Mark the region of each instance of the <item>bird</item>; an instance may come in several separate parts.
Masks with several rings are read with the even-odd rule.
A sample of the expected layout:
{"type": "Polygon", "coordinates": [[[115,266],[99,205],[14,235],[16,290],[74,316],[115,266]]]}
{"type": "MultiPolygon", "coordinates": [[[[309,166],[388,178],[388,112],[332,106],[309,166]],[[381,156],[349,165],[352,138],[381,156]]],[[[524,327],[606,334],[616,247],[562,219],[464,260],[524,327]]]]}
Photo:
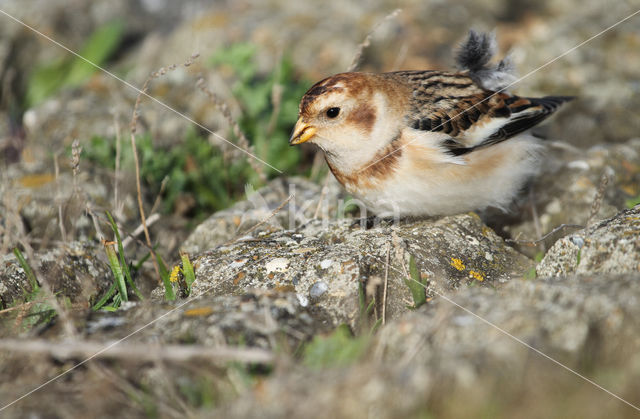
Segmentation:
{"type": "Polygon", "coordinates": [[[516,79],[510,57],[491,65],[497,49],[495,34],[471,31],[458,49],[456,56],[457,71],[424,70],[377,73],[354,72],[340,73],[317,82],[305,93],[300,102],[298,118],[289,141],[290,146],[310,142],[322,150],[330,170],[348,193],[363,203],[366,208],[381,217],[429,216],[450,215],[494,207],[505,211],[529,178],[536,174],[542,155],[543,143],[526,131],[547,118],[573,97],[564,96],[528,97],[518,96],[505,91],[516,79]]]}

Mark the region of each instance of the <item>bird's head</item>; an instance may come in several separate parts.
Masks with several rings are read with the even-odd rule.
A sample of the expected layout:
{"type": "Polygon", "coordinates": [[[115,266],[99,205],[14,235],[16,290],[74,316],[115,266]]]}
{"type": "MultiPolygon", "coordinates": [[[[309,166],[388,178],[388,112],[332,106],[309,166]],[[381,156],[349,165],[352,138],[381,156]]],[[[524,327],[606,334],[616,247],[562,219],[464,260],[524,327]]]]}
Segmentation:
{"type": "Polygon", "coordinates": [[[402,120],[404,101],[397,98],[405,86],[394,86],[394,82],[380,75],[364,73],[341,73],[323,80],[312,86],[302,98],[299,109],[299,117],[289,142],[291,146],[307,142],[318,145],[326,154],[328,158],[342,162],[351,166],[357,166],[369,160],[377,151],[385,146],[397,133],[402,120]]]}

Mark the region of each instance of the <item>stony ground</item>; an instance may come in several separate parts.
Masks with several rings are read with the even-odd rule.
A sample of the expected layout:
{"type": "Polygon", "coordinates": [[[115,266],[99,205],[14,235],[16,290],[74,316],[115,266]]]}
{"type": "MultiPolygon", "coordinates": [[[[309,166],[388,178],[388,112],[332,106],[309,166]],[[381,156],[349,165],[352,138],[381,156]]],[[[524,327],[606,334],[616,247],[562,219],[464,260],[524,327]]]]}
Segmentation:
{"type": "Polygon", "coordinates": [[[469,28],[496,29],[502,52],[511,51],[516,66],[524,75],[634,12],[638,2],[517,1],[406,2],[308,3],[242,1],[214,4],[208,2],[7,0],[0,8],[75,50],[81,51],[139,88],[151,72],[166,68],[151,84],[148,92],[201,126],[145,99],[136,117],[143,190],[137,195],[129,127],[138,93],[112,77],[74,64],[63,50],[0,14],[0,258],[0,416],[5,417],[338,417],[342,418],[449,417],[634,417],[640,415],[640,129],[637,70],[640,56],[637,16],[524,79],[513,90],[525,95],[574,95],[578,98],[536,134],[546,136],[548,146],[539,173],[507,214],[489,211],[428,219],[381,220],[363,229],[356,210],[310,147],[295,157],[279,146],[295,118],[298,90],[316,79],[348,68],[364,37],[380,22],[361,58],[365,70],[450,68],[453,47],[469,28]],[[233,139],[229,118],[195,84],[200,77],[248,133],[256,153],[279,158],[289,168],[282,174],[247,165],[245,157],[215,135],[233,139]],[[99,310],[92,309],[105,294],[118,296],[109,241],[119,245],[139,292],[126,283],[128,302],[111,299],[99,310]],[[149,247],[166,262],[173,301],[156,273],[149,247]],[[140,229],[139,197],[150,217],[150,247],[140,229]],[[114,216],[123,239],[118,243],[104,211],[114,216]],[[265,128],[267,145],[258,142],[256,126],[265,128]],[[188,66],[181,65],[195,52],[201,55],[188,66]],[[188,265],[193,266],[195,282],[189,284],[188,265]],[[218,50],[232,50],[219,62],[218,50]],[[403,12],[383,21],[398,6],[403,12]],[[191,138],[205,139],[198,148],[191,138]]]}

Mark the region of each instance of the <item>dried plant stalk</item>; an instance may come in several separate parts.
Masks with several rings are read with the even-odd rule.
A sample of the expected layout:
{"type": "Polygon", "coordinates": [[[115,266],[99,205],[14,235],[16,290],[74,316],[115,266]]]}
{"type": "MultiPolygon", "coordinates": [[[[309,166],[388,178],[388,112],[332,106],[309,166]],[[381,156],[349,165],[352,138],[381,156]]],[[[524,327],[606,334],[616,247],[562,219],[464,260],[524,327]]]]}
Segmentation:
{"type": "MultiPolygon", "coordinates": [[[[230,125],[237,140],[237,145],[248,154],[252,156],[256,154],[249,141],[236,120],[232,116],[228,105],[215,93],[206,87],[204,79],[200,78],[197,82],[196,85],[202,92],[206,94],[215,107],[221,112],[230,125]]],[[[265,174],[262,166],[254,159],[247,159],[250,165],[262,181],[266,181],[266,174],[265,174]]]]}
{"type": "MultiPolygon", "coordinates": [[[[146,219],[142,197],[139,161],[135,138],[141,100],[143,95],[146,95],[149,85],[151,81],[164,75],[168,72],[176,69],[178,65],[174,64],[166,68],[164,66],[150,75],[146,80],[141,90],[136,99],[130,124],[131,143],[135,167],[137,199],[141,220],[145,235],[146,242],[152,257],[151,258],[157,276],[161,282],[161,275],[155,252],[152,245],[146,219]]],[[[187,61],[183,63],[184,68],[190,66],[200,54],[193,54],[187,61]]]]}

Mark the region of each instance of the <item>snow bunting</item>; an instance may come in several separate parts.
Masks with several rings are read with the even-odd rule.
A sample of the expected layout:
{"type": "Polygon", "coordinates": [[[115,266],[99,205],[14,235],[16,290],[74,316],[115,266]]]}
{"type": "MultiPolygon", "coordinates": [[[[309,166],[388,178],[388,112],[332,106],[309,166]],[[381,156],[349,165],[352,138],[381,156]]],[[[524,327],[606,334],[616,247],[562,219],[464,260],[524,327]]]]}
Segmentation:
{"type": "Polygon", "coordinates": [[[507,59],[494,66],[489,64],[496,50],[495,37],[471,31],[459,50],[456,59],[460,72],[426,71],[402,71],[378,74],[353,72],[334,75],[317,83],[308,90],[301,100],[298,120],[290,140],[291,145],[309,142],[321,148],[331,171],[348,192],[360,200],[378,216],[443,215],[483,209],[490,206],[505,208],[536,169],[541,143],[524,132],[554,113],[570,97],[554,96],[539,98],[520,97],[500,91],[515,79],[507,59]]]}

